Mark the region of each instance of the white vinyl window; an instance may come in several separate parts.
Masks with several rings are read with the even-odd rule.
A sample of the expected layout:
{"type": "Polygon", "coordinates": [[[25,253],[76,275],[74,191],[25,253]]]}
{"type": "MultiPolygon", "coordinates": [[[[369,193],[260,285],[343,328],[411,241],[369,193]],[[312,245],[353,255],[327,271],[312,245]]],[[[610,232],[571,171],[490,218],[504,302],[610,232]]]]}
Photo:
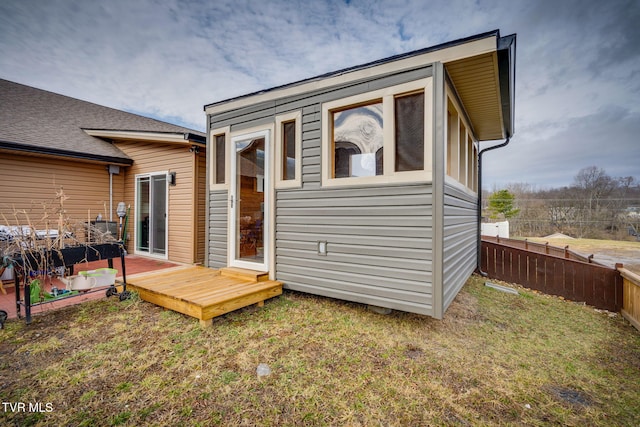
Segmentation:
{"type": "Polygon", "coordinates": [[[422,182],[431,180],[432,120],[432,79],[428,78],[326,103],[322,105],[322,186],[338,186],[395,182],[422,182]]]}
{"type": "Polygon", "coordinates": [[[302,132],[301,113],[299,111],[291,113],[277,116],[275,126],[275,147],[276,165],[275,172],[276,176],[275,183],[276,188],[297,188],[301,187],[302,163],[301,165],[302,137],[302,132]]]}
{"type": "Polygon", "coordinates": [[[470,127],[468,123],[461,107],[452,93],[447,88],[447,112],[446,163],[446,174],[449,182],[453,183],[472,192],[477,192],[477,146],[470,127]]]}
{"type": "Polygon", "coordinates": [[[230,128],[228,127],[221,128],[212,130],[210,134],[210,145],[208,148],[208,152],[210,156],[209,163],[211,167],[210,186],[212,190],[227,188],[229,180],[228,161],[228,149],[230,134],[230,128]]]}

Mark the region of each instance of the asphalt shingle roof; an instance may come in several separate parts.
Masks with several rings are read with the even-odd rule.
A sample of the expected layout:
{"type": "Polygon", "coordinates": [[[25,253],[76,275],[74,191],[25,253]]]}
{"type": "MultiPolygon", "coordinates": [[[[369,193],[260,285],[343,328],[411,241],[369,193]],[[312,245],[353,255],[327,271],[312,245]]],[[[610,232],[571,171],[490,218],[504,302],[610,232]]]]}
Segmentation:
{"type": "Polygon", "coordinates": [[[61,153],[78,154],[83,157],[112,158],[130,162],[130,158],[110,142],[89,135],[81,129],[91,129],[191,134],[205,135],[197,131],[146,117],[99,105],[6,80],[0,79],[0,144],[26,149],[33,147],[40,151],[49,151],[61,153]]]}

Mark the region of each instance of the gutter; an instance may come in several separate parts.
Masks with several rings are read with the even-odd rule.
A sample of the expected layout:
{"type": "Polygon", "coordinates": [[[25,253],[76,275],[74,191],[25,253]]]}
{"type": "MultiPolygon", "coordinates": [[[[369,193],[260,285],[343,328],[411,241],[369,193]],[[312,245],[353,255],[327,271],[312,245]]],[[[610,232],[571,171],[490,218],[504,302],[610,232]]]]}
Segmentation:
{"type": "Polygon", "coordinates": [[[485,152],[505,147],[509,143],[514,131],[515,77],[516,41],[516,34],[498,38],[497,50],[499,87],[502,99],[501,103],[503,122],[504,135],[506,139],[503,143],[482,149],[478,154],[478,189],[477,222],[477,272],[484,277],[487,277],[487,273],[482,270],[482,252],[481,248],[482,242],[481,230],[482,210],[482,157],[485,152]]]}
{"type": "Polygon", "coordinates": [[[482,242],[481,231],[482,209],[482,157],[485,152],[505,147],[509,144],[511,137],[509,136],[503,143],[482,149],[478,155],[478,187],[477,222],[477,272],[484,277],[488,277],[488,274],[482,270],[481,263],[482,265],[482,253],[481,246],[482,242]]]}

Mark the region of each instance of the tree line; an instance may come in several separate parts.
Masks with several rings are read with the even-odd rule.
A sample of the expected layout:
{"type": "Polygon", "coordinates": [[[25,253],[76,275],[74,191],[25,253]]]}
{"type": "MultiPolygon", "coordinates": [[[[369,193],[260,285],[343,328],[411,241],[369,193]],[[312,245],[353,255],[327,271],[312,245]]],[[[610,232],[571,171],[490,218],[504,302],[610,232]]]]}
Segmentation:
{"type": "Polygon", "coordinates": [[[640,183],[633,177],[611,177],[604,169],[591,166],[580,170],[574,178],[573,184],[566,187],[539,190],[533,185],[525,183],[510,184],[504,189],[487,192],[483,195],[483,217],[487,220],[499,220],[508,219],[510,223],[510,234],[516,236],[543,236],[558,232],[579,238],[598,238],[615,239],[636,238],[640,232],[640,183]]]}

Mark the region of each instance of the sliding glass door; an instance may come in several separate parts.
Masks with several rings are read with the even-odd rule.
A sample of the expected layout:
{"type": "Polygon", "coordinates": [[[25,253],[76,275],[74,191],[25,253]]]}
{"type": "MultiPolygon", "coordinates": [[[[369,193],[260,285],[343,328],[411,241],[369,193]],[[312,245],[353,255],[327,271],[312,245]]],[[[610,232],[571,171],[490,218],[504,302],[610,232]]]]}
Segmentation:
{"type": "Polygon", "coordinates": [[[135,242],[136,252],[139,253],[166,257],[167,239],[167,173],[163,173],[140,175],[136,175],[136,218],[135,222],[136,226],[136,237],[135,242]]]}

